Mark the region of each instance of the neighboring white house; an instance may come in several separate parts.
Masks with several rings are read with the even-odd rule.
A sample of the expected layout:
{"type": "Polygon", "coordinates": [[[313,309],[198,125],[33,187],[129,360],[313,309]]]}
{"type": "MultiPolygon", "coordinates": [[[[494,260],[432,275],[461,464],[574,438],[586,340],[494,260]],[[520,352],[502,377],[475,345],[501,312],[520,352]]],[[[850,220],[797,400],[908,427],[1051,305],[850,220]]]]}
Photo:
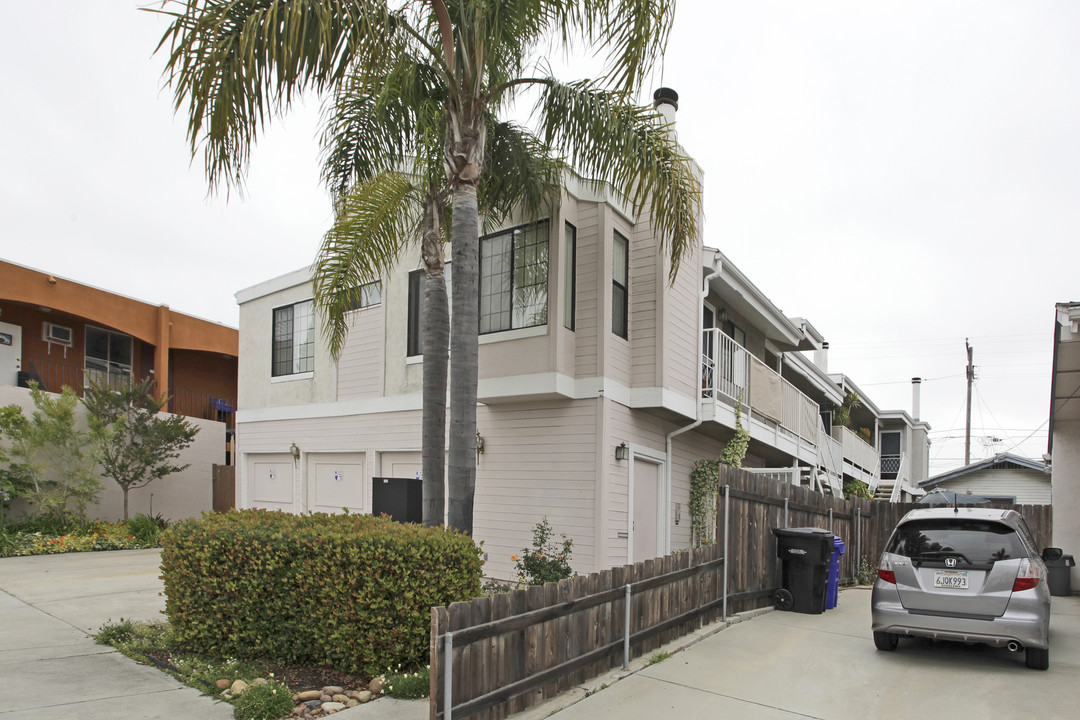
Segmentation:
{"type": "MultiPolygon", "coordinates": [[[[843,395],[833,380],[801,354],[821,347],[821,337],[808,323],[787,318],[719,251],[696,244],[671,284],[668,263],[646,219],[635,219],[623,200],[604,188],[571,177],[558,208],[537,224],[508,227],[481,239],[481,324],[477,426],[484,450],[478,456],[473,530],[488,556],[487,576],[511,577],[511,556],[530,544],[532,527],[546,516],[555,531],[574,538],[572,565],[580,573],[638,561],[690,546],[689,474],[697,459],[716,458],[733,434],[738,403],[752,440],[744,465],[835,493],[856,465],[872,479],[880,466],[875,445],[832,438],[825,424],[843,395]],[[790,371],[806,392],[784,377],[790,371]]],[[[418,348],[423,276],[418,249],[365,294],[365,301],[352,315],[349,336],[338,361],[331,359],[313,310],[309,267],[241,291],[238,441],[240,506],[305,511],[387,512],[397,518],[419,521],[422,356],[418,348]]]]}
{"type": "MultiPolygon", "coordinates": [[[[1080,302],[1057,303],[1053,343],[1054,347],[1048,453],[1050,457],[1054,512],[1053,527],[1053,542],[1067,554],[1080,555],[1080,522],[1076,521],[1080,513],[1080,302]]],[[[1073,567],[1071,581],[1074,592],[1080,589],[1080,571],[1073,567]]]]}
{"type": "Polygon", "coordinates": [[[933,477],[919,484],[923,490],[943,489],[1018,504],[1051,504],[1051,479],[1044,463],[1010,454],[1003,453],[933,477]]]}

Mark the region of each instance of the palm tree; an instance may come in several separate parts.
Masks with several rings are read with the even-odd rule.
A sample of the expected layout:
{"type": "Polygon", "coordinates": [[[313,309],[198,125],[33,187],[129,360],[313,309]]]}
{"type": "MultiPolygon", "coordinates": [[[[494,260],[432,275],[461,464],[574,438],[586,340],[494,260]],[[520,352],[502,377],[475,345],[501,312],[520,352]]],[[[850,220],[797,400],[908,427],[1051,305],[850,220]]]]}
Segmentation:
{"type": "Polygon", "coordinates": [[[173,87],[177,109],[188,104],[188,132],[193,154],[203,145],[210,184],[241,188],[252,142],[269,116],[287,109],[294,96],[305,90],[324,92],[340,86],[355,68],[380,67],[387,57],[433,69],[446,91],[441,103],[445,128],[442,163],[452,199],[452,260],[454,264],[449,472],[449,526],[471,533],[475,470],[474,444],[477,388],[478,324],[479,185],[485,174],[488,121],[528,87],[541,89],[537,118],[541,140],[553,143],[583,175],[608,182],[627,194],[639,214],[650,204],[652,227],[672,259],[671,277],[697,236],[699,189],[688,162],[652,109],[635,107],[629,102],[665,46],[675,9],[672,0],[415,0],[392,4],[375,0],[185,0],[173,18],[159,46],[170,46],[166,78],[173,87]],[[532,76],[536,49],[551,36],[602,44],[611,58],[601,81],[566,84],[548,76],[532,76]]]}
{"type": "MultiPolygon", "coordinates": [[[[422,323],[423,381],[422,450],[423,462],[423,524],[442,525],[444,516],[445,409],[450,328],[443,251],[447,220],[446,211],[447,191],[441,165],[441,113],[432,122],[431,109],[441,106],[428,100],[443,94],[437,77],[421,66],[410,64],[350,77],[335,97],[322,138],[326,154],[323,176],[335,196],[336,221],[323,240],[313,275],[314,299],[332,355],[338,357],[348,333],[347,313],[357,306],[359,288],[391,270],[414,238],[421,237],[421,255],[425,276],[422,323]],[[408,172],[390,167],[405,164],[408,172]],[[438,123],[440,133],[431,132],[438,123]]],[[[515,124],[490,120],[493,129],[486,152],[500,171],[498,181],[481,184],[480,204],[488,223],[500,223],[517,206],[528,218],[536,218],[556,201],[564,165],[548,153],[532,135],[515,124]]]]}

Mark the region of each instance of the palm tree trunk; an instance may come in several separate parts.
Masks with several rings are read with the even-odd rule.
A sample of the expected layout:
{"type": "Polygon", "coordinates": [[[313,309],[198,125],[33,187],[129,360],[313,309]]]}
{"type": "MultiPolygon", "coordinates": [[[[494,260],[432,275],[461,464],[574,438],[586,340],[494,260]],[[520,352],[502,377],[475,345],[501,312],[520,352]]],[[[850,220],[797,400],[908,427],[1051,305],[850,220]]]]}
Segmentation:
{"type": "Polygon", "coordinates": [[[455,185],[452,210],[453,307],[452,324],[451,383],[450,387],[451,413],[449,444],[449,527],[471,535],[473,531],[473,512],[476,471],[476,411],[478,364],[479,288],[479,224],[476,185],[470,182],[455,185]]]}
{"type": "Polygon", "coordinates": [[[425,271],[424,312],[422,324],[423,376],[422,451],[423,490],[422,519],[424,525],[430,527],[443,525],[445,513],[444,488],[447,374],[449,341],[449,320],[443,257],[443,240],[440,225],[441,202],[437,193],[431,192],[425,200],[422,224],[422,252],[425,271]]]}

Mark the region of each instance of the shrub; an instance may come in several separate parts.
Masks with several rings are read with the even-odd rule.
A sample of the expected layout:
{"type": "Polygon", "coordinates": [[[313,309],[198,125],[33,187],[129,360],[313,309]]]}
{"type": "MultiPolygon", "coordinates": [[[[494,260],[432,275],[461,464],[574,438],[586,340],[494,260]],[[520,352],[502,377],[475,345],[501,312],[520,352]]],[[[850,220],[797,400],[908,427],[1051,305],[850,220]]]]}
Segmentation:
{"type": "Polygon", "coordinates": [[[429,666],[424,666],[413,673],[389,672],[383,676],[383,687],[384,693],[392,697],[403,699],[417,699],[427,697],[430,691],[430,673],[429,666]]]}
{"type": "Polygon", "coordinates": [[[521,550],[521,556],[515,555],[510,558],[516,563],[516,570],[522,581],[529,585],[542,585],[548,582],[554,582],[574,575],[573,571],[569,564],[573,540],[562,534],[562,548],[557,547],[551,540],[553,532],[546,516],[533,529],[533,548],[521,550]]]}
{"type": "Polygon", "coordinates": [[[177,523],[162,534],[162,565],[167,613],[178,643],[189,650],[215,657],[257,657],[283,664],[326,665],[348,672],[372,674],[386,667],[419,661],[427,654],[431,607],[476,597],[480,589],[481,563],[479,550],[469,537],[441,529],[396,523],[385,517],[316,514],[301,516],[258,510],[234,511],[177,523]]]}
{"type": "Polygon", "coordinates": [[[271,681],[264,684],[252,685],[234,702],[234,717],[240,720],[278,720],[289,715],[294,706],[291,697],[291,692],[289,688],[276,682],[271,681]]]}
{"type": "Polygon", "coordinates": [[[117,623],[110,620],[103,624],[97,633],[93,636],[96,644],[103,645],[117,646],[124,643],[129,642],[132,637],[134,628],[132,621],[121,618],[117,623]]]}
{"type": "Polygon", "coordinates": [[[163,521],[160,517],[152,517],[141,513],[126,521],[126,527],[131,536],[140,544],[145,547],[153,547],[159,545],[159,532],[167,527],[167,521],[163,521]]]}

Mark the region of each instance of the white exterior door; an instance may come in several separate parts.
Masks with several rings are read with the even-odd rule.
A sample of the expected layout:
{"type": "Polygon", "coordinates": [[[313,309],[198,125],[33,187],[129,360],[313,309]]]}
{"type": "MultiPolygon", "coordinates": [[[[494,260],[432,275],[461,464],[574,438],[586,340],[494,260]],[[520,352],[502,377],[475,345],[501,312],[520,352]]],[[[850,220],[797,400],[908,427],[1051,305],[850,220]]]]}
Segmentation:
{"type": "Polygon", "coordinates": [[[0,384],[17,386],[18,373],[21,369],[21,326],[0,322],[0,384]]]}
{"type": "Polygon", "coordinates": [[[634,458],[633,470],[633,549],[632,562],[637,562],[658,557],[662,553],[659,546],[660,534],[660,472],[662,466],[641,458],[634,458]]]}

